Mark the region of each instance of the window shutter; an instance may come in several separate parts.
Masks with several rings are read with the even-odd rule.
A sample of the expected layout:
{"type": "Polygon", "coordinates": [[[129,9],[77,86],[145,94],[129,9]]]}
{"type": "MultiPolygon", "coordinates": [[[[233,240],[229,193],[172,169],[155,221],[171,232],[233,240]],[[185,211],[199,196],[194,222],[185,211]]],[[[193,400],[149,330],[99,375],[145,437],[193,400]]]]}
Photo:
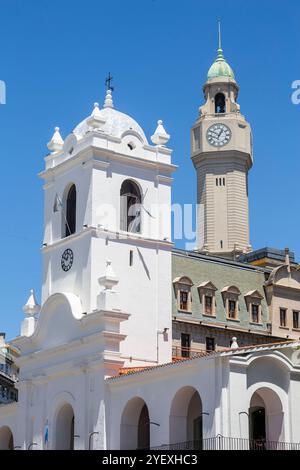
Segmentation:
{"type": "Polygon", "coordinates": [[[127,196],[123,195],[124,196],[120,196],[120,229],[126,231],[127,231],[127,196]]]}

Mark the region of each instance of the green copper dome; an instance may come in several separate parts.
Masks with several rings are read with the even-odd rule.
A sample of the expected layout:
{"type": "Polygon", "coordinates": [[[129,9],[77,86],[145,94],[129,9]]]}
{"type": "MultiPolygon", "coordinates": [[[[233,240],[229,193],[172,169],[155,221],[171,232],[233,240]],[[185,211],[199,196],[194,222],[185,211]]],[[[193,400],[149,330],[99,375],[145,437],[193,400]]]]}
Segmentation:
{"type": "Polygon", "coordinates": [[[219,30],[219,46],[217,52],[217,57],[213,64],[211,66],[208,72],[207,77],[208,80],[217,77],[228,77],[234,79],[235,79],[234,73],[232,69],[228,63],[226,61],[223,55],[223,50],[221,44],[221,32],[220,21],[218,22],[219,30]]]}
{"type": "Polygon", "coordinates": [[[234,73],[232,69],[229,64],[228,64],[224,58],[222,49],[220,48],[219,47],[217,58],[211,66],[209,70],[207,75],[207,79],[211,79],[217,77],[229,77],[233,79],[235,79],[234,73]]]}

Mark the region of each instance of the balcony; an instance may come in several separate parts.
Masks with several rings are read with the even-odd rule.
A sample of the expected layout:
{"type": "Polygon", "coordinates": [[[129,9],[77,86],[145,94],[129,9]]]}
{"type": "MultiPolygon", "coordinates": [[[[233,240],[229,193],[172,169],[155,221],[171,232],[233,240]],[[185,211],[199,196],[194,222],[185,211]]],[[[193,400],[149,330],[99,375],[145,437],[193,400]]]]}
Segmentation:
{"type": "Polygon", "coordinates": [[[18,391],[14,388],[5,386],[0,384],[0,405],[7,404],[18,401],[18,391]]]}
{"type": "Polygon", "coordinates": [[[16,382],[18,378],[16,373],[15,371],[10,364],[4,363],[0,363],[0,376],[2,376],[14,382],[16,382]]]}
{"type": "Polygon", "coordinates": [[[152,448],[149,450],[159,450],[164,451],[173,450],[188,451],[193,450],[197,451],[204,450],[244,450],[262,451],[271,450],[300,450],[300,443],[291,443],[260,440],[251,440],[247,439],[226,437],[219,435],[218,436],[197,441],[190,441],[173,444],[164,445],[152,448]]]}
{"type": "Polygon", "coordinates": [[[204,349],[194,349],[186,347],[177,346],[173,346],[172,349],[172,357],[174,361],[189,358],[200,357],[205,356],[214,352],[215,351],[208,351],[204,349]]]}

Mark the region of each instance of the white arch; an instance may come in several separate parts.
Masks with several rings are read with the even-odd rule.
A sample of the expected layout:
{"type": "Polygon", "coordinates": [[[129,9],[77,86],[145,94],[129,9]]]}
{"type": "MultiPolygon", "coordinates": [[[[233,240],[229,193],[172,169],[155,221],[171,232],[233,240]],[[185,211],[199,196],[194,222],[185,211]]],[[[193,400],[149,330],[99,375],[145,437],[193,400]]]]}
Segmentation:
{"type": "Polygon", "coordinates": [[[278,350],[271,352],[269,351],[265,354],[258,356],[254,354],[250,356],[249,357],[246,363],[247,363],[248,366],[254,362],[255,361],[266,359],[268,358],[276,360],[280,363],[290,371],[293,369],[293,364],[290,358],[288,357],[279,350],[278,350]]]}
{"type": "Polygon", "coordinates": [[[286,392],[280,387],[272,383],[266,382],[258,382],[249,387],[248,392],[247,401],[249,410],[251,405],[251,401],[256,393],[257,393],[264,403],[266,412],[266,436],[268,441],[281,442],[290,442],[288,416],[288,397],[286,392]]]}
{"type": "Polygon", "coordinates": [[[75,415],[73,407],[67,401],[56,410],[55,416],[54,437],[54,448],[58,450],[74,450],[74,427],[75,415]]]}
{"type": "Polygon", "coordinates": [[[0,427],[0,450],[13,450],[14,446],[13,434],[11,428],[8,426],[4,426],[0,427]]]}
{"type": "Polygon", "coordinates": [[[126,136],[133,136],[137,138],[141,144],[145,144],[146,143],[142,135],[140,135],[137,131],[130,129],[131,130],[127,130],[122,133],[121,137],[122,141],[126,136]]]}
{"type": "Polygon", "coordinates": [[[49,446],[51,449],[55,449],[56,443],[56,427],[57,417],[60,410],[65,404],[69,404],[72,408],[75,416],[76,414],[76,401],[74,395],[70,392],[66,390],[57,393],[53,396],[51,402],[50,400],[48,411],[49,409],[49,419],[48,423],[49,427],[49,446]]]}
{"type": "MultiPolygon", "coordinates": [[[[149,410],[147,405],[144,399],[137,396],[130,399],[126,404],[124,408],[121,416],[120,429],[120,449],[123,450],[137,449],[138,445],[139,423],[142,410],[146,405],[148,412],[148,418],[149,416],[149,410]]],[[[149,433],[149,427],[147,431],[149,433]]]]}
{"type": "Polygon", "coordinates": [[[198,390],[191,386],[184,386],[177,391],[172,400],[169,415],[169,427],[170,443],[174,444],[182,442],[191,441],[196,439],[193,426],[196,419],[201,418],[201,437],[197,437],[197,439],[202,438],[202,402],[200,394],[198,390]]]}
{"type": "Polygon", "coordinates": [[[124,178],[120,186],[120,204],[119,208],[120,216],[120,226],[121,230],[128,231],[141,234],[142,232],[144,216],[143,215],[142,210],[138,210],[139,206],[143,204],[143,191],[139,181],[129,177],[130,178],[124,178]],[[125,183],[131,183],[133,187],[135,187],[138,193],[137,197],[139,202],[129,205],[128,204],[128,199],[126,195],[122,193],[123,188],[125,183]],[[134,230],[130,230],[128,226],[129,222],[128,216],[134,217],[132,221],[134,230]],[[134,211],[137,210],[138,214],[134,211]]]}

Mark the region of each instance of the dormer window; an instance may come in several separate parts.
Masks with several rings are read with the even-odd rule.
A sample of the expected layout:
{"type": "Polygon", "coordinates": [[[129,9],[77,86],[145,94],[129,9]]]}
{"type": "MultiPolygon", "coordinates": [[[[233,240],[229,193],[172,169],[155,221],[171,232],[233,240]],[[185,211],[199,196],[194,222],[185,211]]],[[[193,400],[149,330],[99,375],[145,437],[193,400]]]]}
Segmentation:
{"type": "Polygon", "coordinates": [[[192,301],[191,290],[193,283],[188,277],[182,276],[184,277],[176,278],[173,282],[175,296],[177,303],[177,309],[182,312],[191,313],[192,309],[192,301]]]}
{"type": "Polygon", "coordinates": [[[179,294],[179,298],[180,310],[188,310],[188,301],[189,293],[186,291],[180,290],[179,294]]]}
{"type": "Polygon", "coordinates": [[[259,306],[255,304],[252,304],[251,307],[251,321],[254,323],[259,323],[259,306]]]}
{"type": "Polygon", "coordinates": [[[216,304],[215,297],[215,293],[217,289],[212,282],[208,281],[206,281],[198,286],[198,289],[200,301],[202,305],[202,314],[204,315],[211,316],[215,316],[216,314],[215,310],[216,304]]]}
{"type": "Polygon", "coordinates": [[[236,300],[230,300],[229,298],[228,303],[228,318],[232,319],[236,319],[237,315],[237,304],[236,300]]]}
{"type": "Polygon", "coordinates": [[[239,301],[239,296],[241,293],[239,289],[235,286],[228,286],[223,288],[221,292],[222,294],[224,304],[226,312],[227,319],[231,320],[235,320],[238,321],[239,301]]]}
{"type": "Polygon", "coordinates": [[[221,114],[226,112],[225,99],[225,97],[223,93],[217,93],[215,97],[215,114],[221,114]]]}
{"type": "Polygon", "coordinates": [[[204,297],[204,311],[206,315],[211,315],[213,314],[212,305],[213,305],[212,300],[212,296],[206,295],[204,297]]]}
{"type": "Polygon", "coordinates": [[[245,299],[245,300],[248,312],[249,312],[249,318],[250,322],[258,324],[263,322],[262,321],[261,302],[263,298],[263,297],[258,290],[253,290],[244,295],[245,299]]]}

